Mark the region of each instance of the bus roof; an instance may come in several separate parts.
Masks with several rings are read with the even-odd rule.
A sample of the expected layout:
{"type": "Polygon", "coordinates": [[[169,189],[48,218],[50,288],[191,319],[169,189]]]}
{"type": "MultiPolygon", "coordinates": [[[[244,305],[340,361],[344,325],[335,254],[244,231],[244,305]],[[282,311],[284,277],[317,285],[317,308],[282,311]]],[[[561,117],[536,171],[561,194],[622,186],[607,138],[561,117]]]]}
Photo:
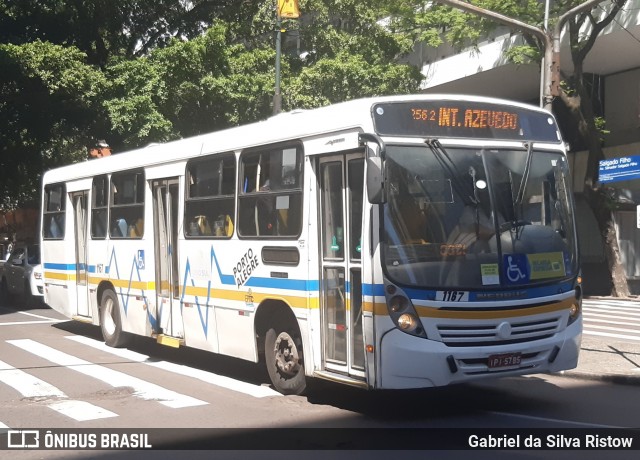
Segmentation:
{"type": "Polygon", "coordinates": [[[290,140],[319,136],[327,133],[357,129],[372,130],[371,108],[375,103],[391,102],[440,100],[497,103],[530,110],[544,112],[541,108],[526,104],[507,100],[488,97],[458,94],[413,94],[364,98],[334,104],[319,108],[306,110],[295,110],[275,115],[265,120],[165,143],[155,144],[102,158],[89,160],[47,171],[43,178],[44,184],[85,178],[107,173],[186,160],[202,155],[241,150],[261,145],[273,144],[290,140]]]}

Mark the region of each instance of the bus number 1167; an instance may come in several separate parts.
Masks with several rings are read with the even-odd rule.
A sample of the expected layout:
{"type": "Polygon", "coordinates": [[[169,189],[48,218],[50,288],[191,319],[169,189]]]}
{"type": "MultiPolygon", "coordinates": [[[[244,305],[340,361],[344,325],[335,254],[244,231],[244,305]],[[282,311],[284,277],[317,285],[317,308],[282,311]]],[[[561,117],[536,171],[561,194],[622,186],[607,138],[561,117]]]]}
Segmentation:
{"type": "Polygon", "coordinates": [[[453,291],[437,291],[436,300],[448,302],[463,301],[468,301],[468,291],[453,291]]]}

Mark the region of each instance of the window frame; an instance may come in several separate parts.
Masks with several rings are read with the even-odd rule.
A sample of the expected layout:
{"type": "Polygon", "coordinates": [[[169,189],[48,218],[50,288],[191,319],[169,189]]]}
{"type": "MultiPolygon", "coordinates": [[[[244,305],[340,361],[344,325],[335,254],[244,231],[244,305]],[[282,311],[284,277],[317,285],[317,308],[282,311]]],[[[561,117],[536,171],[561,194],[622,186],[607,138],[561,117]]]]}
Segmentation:
{"type": "Polygon", "coordinates": [[[141,239],[144,235],[145,200],[146,194],[145,170],[141,169],[135,169],[133,170],[121,171],[112,173],[109,182],[109,193],[108,216],[109,228],[108,233],[110,238],[119,240],[124,239],[141,239]],[[125,177],[127,176],[135,176],[133,196],[133,202],[120,203],[116,203],[116,193],[125,193],[122,191],[117,191],[115,178],[125,177]],[[122,217],[118,217],[118,224],[114,219],[114,214],[121,216],[129,214],[131,217],[129,221],[122,217]],[[142,219],[142,227],[140,232],[136,235],[132,235],[138,227],[138,222],[142,219]],[[120,236],[115,233],[116,225],[120,230],[120,236]],[[124,225],[125,231],[121,224],[122,219],[125,223],[124,225]]]}
{"type": "Polygon", "coordinates": [[[238,167],[235,153],[231,152],[215,153],[202,158],[191,159],[187,164],[185,171],[185,199],[183,221],[184,219],[183,231],[185,239],[231,239],[235,231],[236,218],[237,188],[236,184],[238,167]],[[197,178],[196,168],[209,165],[214,173],[211,177],[217,176],[217,191],[207,194],[197,193],[197,185],[206,185],[192,180],[193,176],[197,178]],[[233,170],[229,178],[227,168],[232,166],[233,170]],[[209,215],[205,210],[215,209],[217,210],[209,215]],[[200,208],[204,211],[190,212],[194,208],[200,208]],[[232,179],[229,185],[228,178],[232,179]]]}
{"type": "Polygon", "coordinates": [[[240,154],[238,165],[237,231],[240,239],[297,240],[302,233],[303,225],[304,201],[304,180],[305,156],[302,141],[297,140],[288,142],[262,146],[245,150],[240,154]],[[268,212],[271,216],[272,225],[273,233],[260,233],[261,223],[250,223],[252,211],[255,214],[261,203],[266,203],[271,208],[268,212]],[[293,167],[293,175],[285,173],[271,177],[274,172],[282,173],[286,165],[283,160],[286,151],[295,151],[295,163],[293,167]],[[278,216],[280,210],[286,210],[292,213],[287,212],[287,222],[283,227],[289,227],[292,217],[299,220],[291,225],[297,226],[292,233],[278,233],[282,225],[278,216]],[[258,164],[262,171],[261,155],[267,155],[269,168],[267,179],[263,181],[262,177],[258,176],[258,164]],[[242,231],[249,227],[255,228],[255,233],[242,231]],[[291,186],[286,182],[292,179],[296,182],[291,186]],[[258,183],[249,189],[250,183],[258,183]],[[285,202],[288,208],[281,208],[285,202]],[[274,158],[275,162],[271,163],[274,158]]]}
{"type": "Polygon", "coordinates": [[[101,174],[103,175],[94,176],[92,180],[91,197],[91,217],[90,232],[92,240],[101,240],[106,239],[110,232],[109,227],[109,208],[111,191],[110,184],[110,179],[108,174],[101,174]],[[97,222],[96,215],[101,211],[105,213],[106,217],[103,221],[104,225],[104,235],[97,235],[95,231],[94,222],[97,222]],[[105,204],[100,206],[96,205],[96,199],[98,194],[96,192],[96,184],[98,180],[104,180],[104,186],[102,190],[103,198],[105,200],[105,204]]]}
{"type": "Polygon", "coordinates": [[[66,195],[67,197],[66,183],[62,182],[47,184],[44,187],[44,197],[42,221],[42,236],[44,240],[62,240],[65,238],[66,220],[66,195]],[[59,209],[50,210],[51,204],[50,194],[53,189],[59,187],[60,196],[59,209]],[[60,232],[60,236],[52,236],[54,223],[60,232]]]}

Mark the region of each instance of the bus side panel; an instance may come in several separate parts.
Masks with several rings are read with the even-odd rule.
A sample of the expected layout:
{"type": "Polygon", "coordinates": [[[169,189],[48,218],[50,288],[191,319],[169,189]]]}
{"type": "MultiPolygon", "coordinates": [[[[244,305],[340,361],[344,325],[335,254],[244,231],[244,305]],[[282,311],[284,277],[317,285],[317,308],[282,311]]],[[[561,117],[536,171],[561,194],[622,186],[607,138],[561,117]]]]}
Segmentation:
{"type": "MultiPolygon", "coordinates": [[[[65,194],[64,232],[63,239],[43,239],[41,246],[41,258],[44,274],[44,299],[48,305],[69,319],[77,315],[76,278],[75,250],[73,211],[68,195],[65,194]]],[[[48,225],[49,221],[42,224],[48,225]]]]}
{"type": "Polygon", "coordinates": [[[62,314],[67,318],[71,318],[77,314],[77,305],[75,301],[75,264],[73,260],[69,255],[73,255],[74,247],[72,237],[65,240],[44,240],[41,249],[41,255],[44,272],[44,300],[50,307],[62,314]]]}
{"type": "Polygon", "coordinates": [[[216,319],[214,308],[217,298],[223,297],[225,291],[220,283],[220,274],[217,268],[216,255],[214,247],[220,244],[229,244],[229,241],[219,242],[208,240],[182,240],[180,242],[180,265],[179,282],[181,286],[181,298],[186,345],[191,347],[214,352],[219,352],[216,319]]]}
{"type": "MultiPolygon", "coordinates": [[[[225,250],[220,252],[219,263],[222,283],[218,285],[221,293],[214,295],[215,314],[218,330],[219,349],[220,353],[257,362],[258,357],[255,336],[254,322],[255,314],[261,303],[272,298],[291,305],[300,303],[286,286],[291,286],[290,279],[296,276],[293,269],[264,264],[261,253],[264,242],[247,240],[243,241],[231,240],[225,250]]],[[[275,246],[280,243],[274,241],[275,246]]]]}
{"type": "Polygon", "coordinates": [[[122,325],[124,331],[139,335],[148,335],[150,329],[149,325],[150,317],[154,317],[155,294],[153,277],[154,267],[153,249],[150,237],[139,240],[112,240],[109,251],[105,255],[103,262],[105,269],[108,279],[114,286],[120,309],[122,325]]]}
{"type": "Polygon", "coordinates": [[[386,306],[384,292],[382,272],[380,266],[379,233],[369,229],[380,229],[378,206],[368,204],[366,186],[364,191],[363,234],[362,255],[363,285],[363,328],[365,351],[365,369],[367,382],[370,388],[377,388],[376,369],[378,368],[376,358],[379,354],[380,349],[377,342],[376,329],[376,312],[386,315],[386,306]],[[377,302],[381,302],[378,306],[377,302]]]}
{"type": "Polygon", "coordinates": [[[109,248],[109,241],[105,239],[92,239],[89,236],[87,252],[88,250],[89,288],[89,305],[94,324],[100,324],[99,311],[101,299],[98,296],[98,290],[101,282],[107,280],[105,260],[108,260],[109,248]]]}

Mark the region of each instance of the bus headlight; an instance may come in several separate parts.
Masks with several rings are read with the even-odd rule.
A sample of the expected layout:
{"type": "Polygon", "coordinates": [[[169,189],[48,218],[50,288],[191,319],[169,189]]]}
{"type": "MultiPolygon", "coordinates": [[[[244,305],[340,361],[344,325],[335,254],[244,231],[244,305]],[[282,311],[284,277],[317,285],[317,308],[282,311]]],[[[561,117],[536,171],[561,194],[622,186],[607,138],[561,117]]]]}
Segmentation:
{"type": "Polygon", "coordinates": [[[400,313],[407,309],[408,303],[408,299],[402,296],[394,296],[389,303],[389,308],[392,313],[400,313]]]}
{"type": "Polygon", "coordinates": [[[390,317],[396,326],[402,331],[415,336],[427,338],[426,334],[418,315],[409,298],[396,287],[392,285],[388,285],[386,290],[387,296],[387,306],[390,317]]]}
{"type": "Polygon", "coordinates": [[[404,313],[398,317],[397,323],[399,328],[404,331],[414,331],[418,327],[419,321],[416,317],[408,313],[404,313]]]}
{"type": "Polygon", "coordinates": [[[580,315],[581,311],[581,301],[577,300],[569,307],[569,318],[567,326],[568,325],[569,325],[576,321],[580,315]]]}

